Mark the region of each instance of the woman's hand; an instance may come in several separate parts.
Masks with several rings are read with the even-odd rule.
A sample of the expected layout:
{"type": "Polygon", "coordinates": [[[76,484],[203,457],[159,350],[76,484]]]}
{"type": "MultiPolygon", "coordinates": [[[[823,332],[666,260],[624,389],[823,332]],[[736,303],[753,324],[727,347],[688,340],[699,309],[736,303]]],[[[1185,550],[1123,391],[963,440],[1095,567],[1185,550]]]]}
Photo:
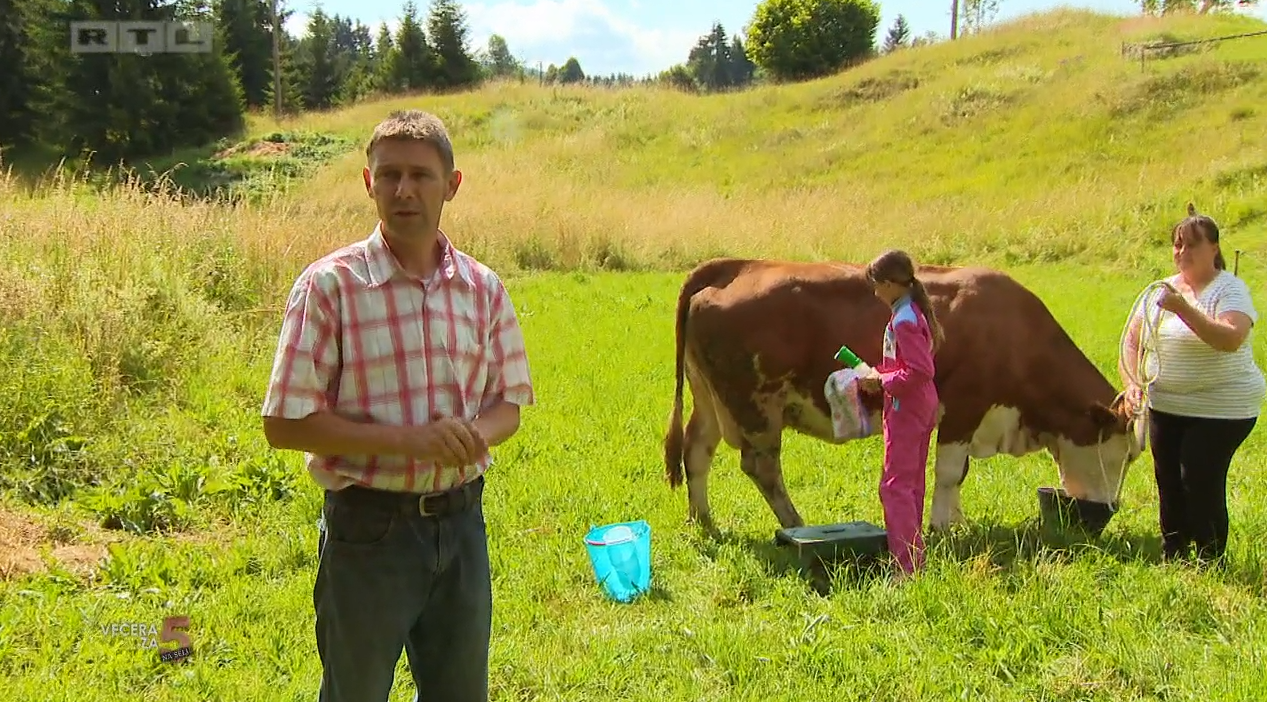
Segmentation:
{"type": "Polygon", "coordinates": [[[1225,312],[1215,318],[1203,312],[1185,298],[1170,284],[1164,283],[1165,287],[1158,299],[1157,306],[1176,315],[1197,337],[1216,350],[1226,352],[1233,352],[1239,349],[1246,339],[1252,324],[1251,320],[1245,313],[1238,311],[1225,312]]]}
{"type": "Polygon", "coordinates": [[[1160,308],[1178,315],[1191,310],[1191,304],[1170,283],[1163,283],[1164,287],[1159,296],[1156,304],[1160,308]]]}
{"type": "Polygon", "coordinates": [[[1137,384],[1131,383],[1126,387],[1123,399],[1123,403],[1128,414],[1132,415],[1136,415],[1142,407],[1143,399],[1143,394],[1142,390],[1137,384]]]}

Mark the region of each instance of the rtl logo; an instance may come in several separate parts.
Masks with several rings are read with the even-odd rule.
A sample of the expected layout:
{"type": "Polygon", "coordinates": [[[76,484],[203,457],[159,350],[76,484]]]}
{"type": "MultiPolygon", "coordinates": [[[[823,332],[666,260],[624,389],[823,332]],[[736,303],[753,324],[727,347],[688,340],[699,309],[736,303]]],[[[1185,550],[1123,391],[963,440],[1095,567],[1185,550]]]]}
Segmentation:
{"type": "Polygon", "coordinates": [[[71,53],[122,53],[142,55],[160,53],[209,53],[212,49],[212,38],[214,34],[214,24],[209,22],[155,21],[71,21],[71,53]]]}

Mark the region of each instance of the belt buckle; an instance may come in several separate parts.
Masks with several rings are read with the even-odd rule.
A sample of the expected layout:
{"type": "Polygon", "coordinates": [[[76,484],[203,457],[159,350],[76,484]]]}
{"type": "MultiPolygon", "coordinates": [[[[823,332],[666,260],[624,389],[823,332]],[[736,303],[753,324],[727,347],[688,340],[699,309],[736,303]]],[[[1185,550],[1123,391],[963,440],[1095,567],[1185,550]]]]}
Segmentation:
{"type": "Polygon", "coordinates": [[[436,514],[427,510],[427,500],[433,497],[437,497],[439,495],[433,495],[423,494],[418,499],[418,512],[422,517],[436,516],[436,514]]]}
{"type": "Polygon", "coordinates": [[[442,516],[455,510],[464,508],[469,505],[471,484],[467,484],[442,492],[419,496],[418,504],[419,513],[423,516],[442,516]],[[440,501],[437,512],[428,512],[426,504],[428,499],[440,501]]]}

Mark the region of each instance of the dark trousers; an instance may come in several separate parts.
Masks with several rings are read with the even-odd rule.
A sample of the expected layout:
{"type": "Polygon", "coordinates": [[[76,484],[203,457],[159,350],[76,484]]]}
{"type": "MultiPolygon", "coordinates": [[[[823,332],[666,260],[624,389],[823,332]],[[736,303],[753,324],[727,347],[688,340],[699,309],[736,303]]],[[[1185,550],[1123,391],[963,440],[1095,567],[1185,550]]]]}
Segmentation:
{"type": "Polygon", "coordinates": [[[1229,420],[1186,417],[1150,410],[1150,439],[1159,498],[1159,518],[1163,543],[1163,556],[1168,560],[1187,556],[1190,545],[1195,545],[1198,559],[1210,561],[1222,560],[1230,530],[1227,503],[1227,478],[1231,459],[1256,424],[1257,419],[1229,420]]]}
{"type": "Polygon", "coordinates": [[[482,478],[462,492],[464,504],[441,516],[423,516],[417,499],[354,487],[326,495],[318,570],[313,593],[316,616],[316,641],[323,668],[319,702],[387,702],[403,648],[417,690],[415,702],[485,702],[488,698],[488,661],[492,604],[490,566],[481,496],[482,478]]]}

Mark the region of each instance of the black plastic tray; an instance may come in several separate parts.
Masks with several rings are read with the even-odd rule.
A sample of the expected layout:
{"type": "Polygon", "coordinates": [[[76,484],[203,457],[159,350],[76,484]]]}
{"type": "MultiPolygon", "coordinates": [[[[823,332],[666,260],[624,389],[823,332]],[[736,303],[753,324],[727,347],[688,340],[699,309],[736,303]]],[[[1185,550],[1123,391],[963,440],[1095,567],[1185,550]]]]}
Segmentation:
{"type": "Polygon", "coordinates": [[[808,526],[777,530],[775,536],[776,543],[793,548],[802,559],[816,559],[829,562],[845,558],[856,560],[873,558],[887,551],[887,531],[864,520],[844,523],[808,526]]]}

